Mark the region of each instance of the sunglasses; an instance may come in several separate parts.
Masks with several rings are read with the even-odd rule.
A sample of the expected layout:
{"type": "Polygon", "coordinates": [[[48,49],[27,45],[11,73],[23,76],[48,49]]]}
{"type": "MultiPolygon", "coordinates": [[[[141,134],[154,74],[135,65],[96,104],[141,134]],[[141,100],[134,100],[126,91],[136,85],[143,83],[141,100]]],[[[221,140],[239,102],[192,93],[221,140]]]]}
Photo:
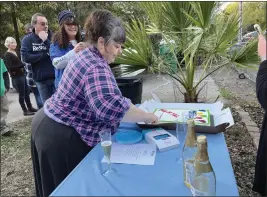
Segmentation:
{"type": "Polygon", "coordinates": [[[65,25],[70,26],[75,25],[73,26],[78,26],[76,22],[67,22],[69,23],[65,23],[65,25]]]}
{"type": "Polygon", "coordinates": [[[78,26],[78,24],[76,20],[72,17],[70,17],[66,19],[64,23],[65,25],[69,26],[73,25],[78,26]]]}

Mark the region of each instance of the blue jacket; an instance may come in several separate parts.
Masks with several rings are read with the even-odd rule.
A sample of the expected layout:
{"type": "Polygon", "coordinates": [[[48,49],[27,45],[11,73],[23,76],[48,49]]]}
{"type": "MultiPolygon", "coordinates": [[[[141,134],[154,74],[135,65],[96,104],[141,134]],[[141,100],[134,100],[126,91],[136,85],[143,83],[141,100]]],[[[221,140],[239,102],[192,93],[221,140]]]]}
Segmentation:
{"type": "Polygon", "coordinates": [[[59,44],[57,42],[50,44],[50,57],[52,61],[53,67],[54,65],[55,75],[55,87],[57,88],[62,77],[64,70],[67,65],[69,61],[75,54],[74,50],[72,49],[74,48],[72,44],[70,44],[69,43],[68,48],[60,48],[59,44]]]}
{"type": "Polygon", "coordinates": [[[32,65],[33,75],[33,79],[36,81],[42,81],[55,78],[54,73],[52,62],[50,58],[49,53],[51,35],[50,30],[48,34],[48,39],[44,42],[40,39],[38,35],[35,34],[35,29],[33,29],[33,32],[25,36],[22,40],[21,49],[21,53],[22,61],[28,63],[32,65]]]}

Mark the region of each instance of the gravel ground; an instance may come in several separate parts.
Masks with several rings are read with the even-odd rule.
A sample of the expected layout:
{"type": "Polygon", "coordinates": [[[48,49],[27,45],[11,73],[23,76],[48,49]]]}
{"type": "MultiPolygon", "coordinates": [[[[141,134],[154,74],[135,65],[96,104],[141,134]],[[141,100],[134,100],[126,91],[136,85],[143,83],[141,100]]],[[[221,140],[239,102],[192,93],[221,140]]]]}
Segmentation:
{"type": "Polygon", "coordinates": [[[236,113],[232,107],[232,113],[235,121],[235,125],[226,131],[225,135],[227,146],[229,150],[231,160],[239,191],[239,196],[261,196],[256,192],[252,191],[252,186],[254,178],[254,174],[255,170],[254,170],[256,158],[256,149],[253,145],[253,142],[243,123],[237,113],[236,113]]]}
{"type": "Polygon", "coordinates": [[[261,106],[257,103],[244,103],[242,104],[241,105],[241,106],[244,110],[248,112],[252,120],[256,123],[259,128],[263,127],[262,126],[262,124],[264,116],[264,111],[261,106]]]}

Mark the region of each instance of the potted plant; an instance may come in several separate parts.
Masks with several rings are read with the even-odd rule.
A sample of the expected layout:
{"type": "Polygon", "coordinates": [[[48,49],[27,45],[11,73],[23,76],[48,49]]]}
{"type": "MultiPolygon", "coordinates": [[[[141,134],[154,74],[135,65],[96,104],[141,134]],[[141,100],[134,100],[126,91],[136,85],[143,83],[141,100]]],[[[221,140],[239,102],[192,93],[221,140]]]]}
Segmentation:
{"type": "Polygon", "coordinates": [[[160,57],[155,54],[152,43],[146,31],[144,22],[132,19],[131,23],[125,25],[126,29],[127,39],[124,44],[124,48],[122,54],[116,58],[116,61],[114,62],[115,66],[112,66],[112,70],[115,76],[116,76],[116,80],[121,91],[123,95],[131,99],[134,104],[141,102],[142,94],[142,84],[143,86],[142,80],[138,77],[126,77],[120,76],[121,74],[125,75],[138,70],[143,69],[149,73],[153,73],[163,69],[160,57]]]}
{"type": "MultiPolygon", "coordinates": [[[[174,50],[184,55],[182,60],[177,60],[179,73],[172,74],[171,70],[167,71],[172,78],[183,86],[185,91],[183,93],[185,102],[198,102],[198,96],[203,87],[199,85],[212,73],[226,66],[236,65],[238,67],[248,67],[251,65],[260,63],[257,54],[257,39],[252,40],[238,51],[230,51],[231,47],[235,45],[238,41],[236,40],[238,33],[238,15],[226,16],[219,12],[218,3],[214,2],[141,2],[140,5],[146,12],[150,21],[147,30],[150,33],[161,33],[164,40],[175,40],[176,46],[174,50]],[[195,79],[196,70],[198,66],[203,68],[203,73],[196,83],[195,79]],[[184,67],[180,66],[182,64],[186,65],[184,67]]],[[[141,62],[141,58],[136,54],[136,59],[132,52],[128,52],[123,55],[124,60],[132,56],[132,61],[129,64],[135,65],[135,60],[141,62]]],[[[149,67],[156,58],[152,58],[152,51],[149,57],[143,62],[142,66],[147,65],[149,67]]],[[[145,32],[134,37],[141,42],[145,42],[144,39],[145,32]]],[[[140,49],[140,54],[150,49],[144,48],[140,49]]],[[[166,64],[164,68],[171,69],[166,64]]],[[[131,33],[128,28],[127,36],[131,33]]],[[[160,62],[164,65],[165,63],[160,62]]]]}

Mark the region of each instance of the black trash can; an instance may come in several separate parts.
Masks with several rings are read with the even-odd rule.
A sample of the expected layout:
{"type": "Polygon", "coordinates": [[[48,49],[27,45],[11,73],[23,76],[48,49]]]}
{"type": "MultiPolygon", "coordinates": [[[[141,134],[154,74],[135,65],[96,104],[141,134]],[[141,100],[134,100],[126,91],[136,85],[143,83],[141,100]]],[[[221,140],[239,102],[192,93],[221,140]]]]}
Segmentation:
{"type": "Polygon", "coordinates": [[[135,77],[118,77],[117,76],[116,81],[121,92],[124,97],[129,98],[132,102],[134,104],[140,104],[142,99],[142,92],[143,80],[139,78],[135,77]]]}

